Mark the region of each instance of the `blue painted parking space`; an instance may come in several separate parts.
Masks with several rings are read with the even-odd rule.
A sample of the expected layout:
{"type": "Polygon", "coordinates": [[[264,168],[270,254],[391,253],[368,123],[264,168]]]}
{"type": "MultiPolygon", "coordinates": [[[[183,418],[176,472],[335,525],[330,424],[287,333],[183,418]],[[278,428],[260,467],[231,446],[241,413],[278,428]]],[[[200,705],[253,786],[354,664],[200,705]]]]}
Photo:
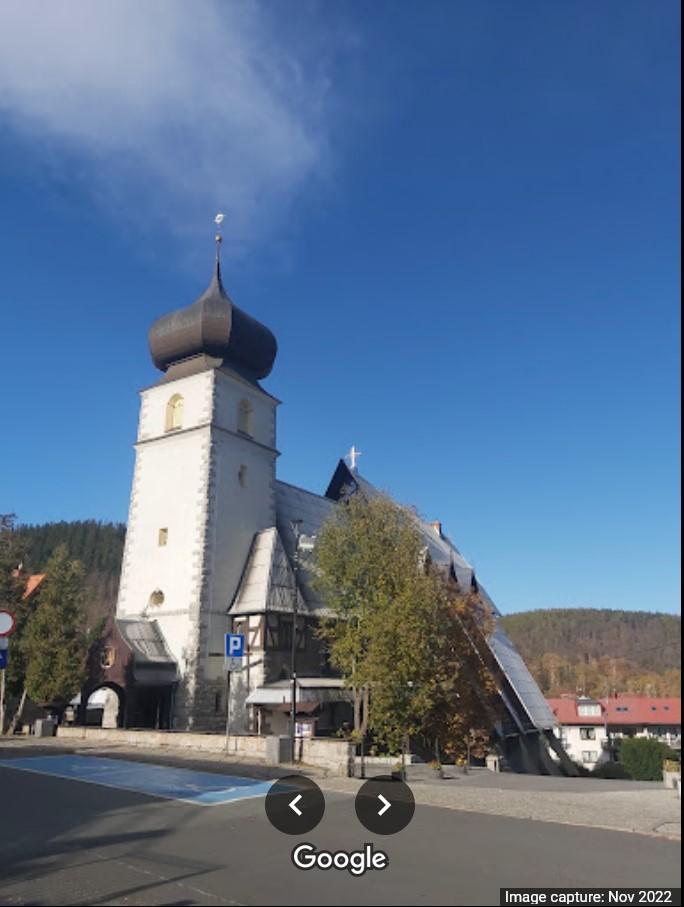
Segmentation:
{"type": "Polygon", "coordinates": [[[261,781],[249,778],[175,768],[152,764],[101,757],[73,755],[56,755],[19,758],[0,760],[0,767],[26,771],[131,791],[152,796],[205,806],[217,805],[255,797],[265,797],[273,781],[261,781]]]}

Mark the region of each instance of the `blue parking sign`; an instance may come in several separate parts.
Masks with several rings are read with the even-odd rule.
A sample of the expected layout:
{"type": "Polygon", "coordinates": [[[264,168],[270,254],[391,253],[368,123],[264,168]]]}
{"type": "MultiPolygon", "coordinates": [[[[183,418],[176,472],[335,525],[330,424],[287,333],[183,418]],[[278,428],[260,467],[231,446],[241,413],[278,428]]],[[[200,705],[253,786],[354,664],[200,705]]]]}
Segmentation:
{"type": "Polygon", "coordinates": [[[245,636],[241,634],[235,634],[225,633],[225,647],[224,654],[226,658],[240,658],[244,656],[245,652],[245,636]]]}
{"type": "Polygon", "coordinates": [[[8,649],[3,647],[0,651],[0,670],[3,670],[7,668],[8,660],[8,649]]]}

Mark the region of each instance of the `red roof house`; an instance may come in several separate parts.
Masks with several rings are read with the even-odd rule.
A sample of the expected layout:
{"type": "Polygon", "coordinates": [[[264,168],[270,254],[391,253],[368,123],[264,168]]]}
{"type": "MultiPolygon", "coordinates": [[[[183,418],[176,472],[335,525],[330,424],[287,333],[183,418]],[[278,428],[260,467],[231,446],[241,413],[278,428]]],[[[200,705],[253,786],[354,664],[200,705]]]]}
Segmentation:
{"type": "Polygon", "coordinates": [[[593,699],[586,697],[570,697],[548,698],[548,703],[559,725],[580,725],[607,724],[613,726],[624,726],[635,725],[644,726],[653,725],[658,726],[681,725],[681,698],[664,698],[633,694],[619,694],[605,698],[593,699]]]}

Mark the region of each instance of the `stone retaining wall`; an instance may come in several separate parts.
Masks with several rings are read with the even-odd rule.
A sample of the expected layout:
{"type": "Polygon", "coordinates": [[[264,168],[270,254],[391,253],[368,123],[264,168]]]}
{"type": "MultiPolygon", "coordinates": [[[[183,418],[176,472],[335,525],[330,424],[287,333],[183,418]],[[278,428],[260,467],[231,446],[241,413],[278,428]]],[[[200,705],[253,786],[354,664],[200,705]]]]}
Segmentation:
{"type": "Polygon", "coordinates": [[[327,738],[312,738],[304,738],[301,742],[301,761],[306,764],[317,766],[326,770],[329,774],[344,777],[353,774],[353,765],[355,746],[346,741],[327,738]]]}
{"type": "MultiPolygon", "coordinates": [[[[243,760],[266,761],[266,738],[262,736],[230,736],[227,740],[224,735],[179,732],[58,726],[57,736],[63,739],[84,740],[90,744],[115,745],[139,747],[164,748],[202,753],[223,754],[243,760]]],[[[302,763],[320,768],[332,775],[347,776],[353,760],[353,747],[345,741],[325,738],[310,738],[299,741],[298,758],[302,763]]]]}

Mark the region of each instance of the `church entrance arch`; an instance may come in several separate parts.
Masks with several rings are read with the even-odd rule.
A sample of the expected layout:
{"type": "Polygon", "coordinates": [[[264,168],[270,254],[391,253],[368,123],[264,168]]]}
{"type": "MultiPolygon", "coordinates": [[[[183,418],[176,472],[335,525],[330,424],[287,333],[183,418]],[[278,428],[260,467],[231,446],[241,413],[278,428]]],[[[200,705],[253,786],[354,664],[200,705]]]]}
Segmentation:
{"type": "Polygon", "coordinates": [[[84,690],[83,701],[84,723],[88,726],[93,726],[111,729],[125,727],[125,706],[126,694],[124,689],[115,683],[106,683],[84,690]]]}

